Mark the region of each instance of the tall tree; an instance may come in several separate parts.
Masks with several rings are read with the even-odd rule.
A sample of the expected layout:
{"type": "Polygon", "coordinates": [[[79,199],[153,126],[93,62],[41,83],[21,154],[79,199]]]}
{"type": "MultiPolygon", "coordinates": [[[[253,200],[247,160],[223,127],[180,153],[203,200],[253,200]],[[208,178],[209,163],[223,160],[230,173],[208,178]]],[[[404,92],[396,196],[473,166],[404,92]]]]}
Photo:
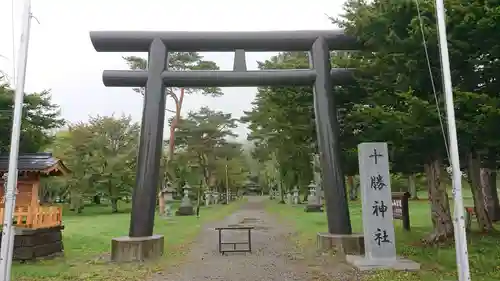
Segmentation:
{"type": "Polygon", "coordinates": [[[112,212],[118,212],[117,205],[118,200],[130,195],[135,183],[135,169],[137,148],[139,132],[139,124],[133,122],[130,116],[122,116],[118,118],[113,116],[107,117],[93,117],[86,123],[82,122],[70,125],[68,130],[59,132],[51,148],[55,156],[63,160],[72,172],[66,180],[66,189],[63,193],[68,195],[73,209],[81,212],[83,200],[87,198],[104,197],[110,201],[112,212]]]}
{"type": "Polygon", "coordinates": [[[420,162],[424,164],[427,177],[432,212],[432,219],[435,229],[429,240],[434,241],[446,239],[453,235],[453,224],[451,218],[446,187],[440,183],[444,150],[442,132],[432,95],[433,87],[428,76],[439,77],[439,62],[437,55],[435,29],[429,32],[435,36],[428,36],[427,41],[431,48],[429,52],[431,59],[431,71],[429,75],[424,47],[423,49],[419,22],[416,16],[417,12],[413,4],[404,2],[385,3],[381,1],[350,0],[346,2],[342,17],[333,21],[353,35],[369,50],[352,56],[360,62],[358,67],[365,76],[358,77],[359,82],[368,94],[363,99],[350,114],[352,121],[358,120],[357,129],[362,140],[369,138],[373,141],[389,141],[395,148],[408,147],[420,152],[420,162]]]}
{"type": "Polygon", "coordinates": [[[191,154],[191,156],[196,162],[203,176],[205,188],[211,185],[211,179],[214,175],[216,168],[216,161],[219,155],[227,156],[228,150],[228,142],[227,138],[236,136],[231,130],[237,127],[236,119],[232,118],[230,114],[212,110],[207,107],[201,107],[198,111],[188,113],[187,118],[181,118],[178,124],[178,130],[176,134],[176,141],[178,144],[178,149],[191,154]]]}
{"type": "MultiPolygon", "coordinates": [[[[413,1],[390,2],[378,1],[350,0],[345,5],[345,12],[340,19],[333,20],[350,34],[356,36],[366,51],[355,54],[354,59],[361,63],[358,67],[363,74],[358,76],[358,80],[364,89],[369,93],[350,115],[359,127],[357,131],[366,136],[383,141],[389,140],[395,151],[399,152],[395,159],[401,159],[401,152],[412,161],[411,165],[396,166],[400,172],[409,173],[423,165],[426,173],[432,212],[432,218],[435,228],[434,233],[429,237],[428,241],[438,241],[452,237],[453,231],[446,185],[442,184],[442,171],[446,156],[443,138],[444,130],[440,121],[444,119],[442,102],[438,99],[442,92],[441,84],[433,81],[441,81],[439,52],[437,41],[434,1],[419,1],[419,10],[413,1]],[[437,112],[436,108],[441,108],[441,112],[437,112]]],[[[467,157],[466,165],[471,175],[470,183],[474,196],[476,211],[481,228],[486,231],[491,229],[491,224],[484,206],[479,179],[480,153],[485,150],[494,138],[483,137],[498,117],[496,109],[497,98],[492,95],[485,95],[482,85],[491,83],[482,79],[484,72],[477,58],[483,58],[494,50],[486,50],[470,38],[477,35],[475,28],[470,22],[471,18],[477,18],[478,9],[484,11],[480,15],[487,16],[488,6],[475,1],[465,3],[459,0],[446,2],[448,8],[454,11],[455,16],[449,17],[447,25],[453,82],[455,86],[455,106],[461,154],[467,157]]],[[[483,20],[483,24],[490,22],[491,20],[483,20]]],[[[497,15],[490,12],[489,17],[497,15]]]]}
{"type": "MultiPolygon", "coordinates": [[[[55,137],[55,141],[49,147],[54,156],[64,161],[65,165],[72,171],[65,179],[64,188],[60,193],[62,197],[69,199],[70,203],[70,209],[78,212],[82,211],[84,206],[83,202],[86,197],[94,196],[95,192],[91,182],[92,174],[89,170],[92,164],[92,150],[91,152],[88,145],[92,140],[92,134],[87,125],[84,123],[70,124],[68,131],[58,132],[55,137]]],[[[58,178],[49,181],[58,183],[58,178]]],[[[46,188],[44,192],[49,192],[46,188]]]]}
{"type": "MultiPolygon", "coordinates": [[[[441,73],[433,1],[420,1],[420,12],[413,1],[388,1],[348,0],[344,7],[344,14],[333,22],[345,29],[348,34],[355,36],[364,48],[361,52],[348,54],[335,52],[332,61],[335,66],[358,68],[357,85],[339,87],[335,89],[338,99],[341,143],[343,148],[344,170],[349,175],[357,172],[354,157],[357,143],[365,141],[388,141],[391,148],[392,171],[410,176],[424,169],[426,175],[434,230],[426,240],[430,242],[445,240],[454,236],[447,190],[442,174],[447,158],[444,142],[445,135],[443,103],[441,99],[441,73]]],[[[492,29],[488,27],[496,13],[488,11],[489,7],[476,1],[472,4],[457,0],[447,2],[448,7],[459,11],[460,17],[450,17],[448,24],[453,81],[455,85],[457,120],[462,155],[472,156],[485,150],[494,158],[497,145],[486,132],[492,129],[491,125],[498,121],[497,98],[492,95],[486,96],[481,91],[481,85],[491,83],[480,78],[487,74],[481,69],[492,64],[477,60],[495,52],[492,48],[479,54],[475,53],[481,46],[471,47],[470,39],[474,30],[472,20],[480,15],[492,17],[482,21],[482,28],[491,33],[492,29]],[[467,24],[463,24],[465,16],[467,24]]],[[[303,161],[290,161],[294,151],[287,150],[288,146],[306,149],[315,141],[312,106],[312,96],[309,89],[277,88],[259,88],[253,109],[245,118],[251,130],[250,138],[256,140],[256,156],[262,155],[264,161],[275,151],[282,171],[281,178],[289,182],[298,177],[290,175],[294,168],[290,166],[303,161]],[[296,116],[307,116],[309,123],[300,120],[296,116]],[[295,137],[300,131],[303,136],[295,137]]],[[[260,65],[264,68],[308,68],[307,58],[304,53],[282,53],[260,65]]],[[[483,230],[489,230],[491,226],[484,205],[478,177],[471,181],[478,220],[483,230]]],[[[479,173],[479,165],[470,160],[467,166],[475,176],[479,173]]]]}
{"type": "Polygon", "coordinates": [[[135,177],[136,157],[140,127],[138,123],[132,121],[131,116],[122,116],[116,119],[114,116],[106,117],[97,116],[90,118],[88,126],[92,135],[92,140],[89,144],[89,148],[92,153],[90,172],[92,172],[94,188],[96,192],[105,196],[111,200],[112,212],[118,212],[117,205],[118,200],[126,196],[130,196],[135,184],[135,177]]]}
{"type": "MultiPolygon", "coordinates": [[[[284,184],[283,189],[290,189],[297,185],[304,189],[312,178],[312,171],[310,165],[310,157],[315,148],[315,134],[312,91],[310,87],[260,87],[251,111],[246,112],[242,121],[248,124],[250,131],[248,138],[255,143],[254,154],[263,163],[270,159],[270,155],[275,155],[279,164],[280,182],[284,184]]],[[[309,64],[307,54],[303,52],[285,52],[272,57],[264,62],[259,63],[259,69],[304,69],[309,68],[309,64]]]]}
{"type": "MultiPolygon", "coordinates": [[[[54,130],[63,126],[65,122],[60,116],[59,106],[52,103],[50,91],[43,91],[38,93],[25,94],[23,105],[23,113],[21,125],[20,147],[19,149],[20,153],[29,153],[38,152],[44,147],[50,143],[53,139],[54,130]]],[[[9,151],[12,122],[14,103],[13,105],[14,91],[8,84],[4,83],[0,80],[0,153],[5,153],[9,151]]]]}
{"type": "Polygon", "coordinates": [[[215,167],[213,175],[214,180],[222,192],[236,192],[238,188],[242,187],[250,174],[249,168],[241,144],[234,142],[228,142],[215,150],[215,167]]]}
{"type": "MultiPolygon", "coordinates": [[[[193,70],[219,70],[219,68],[215,62],[211,61],[203,60],[203,56],[196,52],[173,52],[169,53],[168,68],[170,70],[180,71],[193,70]]],[[[127,56],[123,58],[131,70],[147,70],[147,59],[136,56],[127,56]]],[[[199,93],[216,97],[223,94],[219,87],[209,87],[208,88],[196,89],[187,89],[188,93],[199,93]]],[[[144,88],[135,88],[134,91],[144,94],[144,88]]],[[[174,89],[167,89],[167,94],[171,95],[176,93],[173,93],[174,89]]]]}
{"type": "MultiPolygon", "coordinates": [[[[209,95],[215,97],[220,96],[223,94],[220,88],[216,87],[206,87],[208,88],[196,89],[186,89],[182,88],[179,95],[176,94],[176,90],[172,88],[167,88],[165,94],[173,99],[175,104],[175,109],[170,111],[174,113],[175,117],[170,124],[170,135],[168,157],[165,164],[164,175],[165,181],[169,180],[174,181],[173,176],[174,172],[169,168],[169,162],[173,159],[174,153],[174,135],[181,116],[181,111],[184,99],[184,94],[185,90],[189,93],[200,93],[204,95],[209,95]]],[[[203,60],[203,56],[196,52],[174,52],[169,53],[168,68],[172,70],[184,70],[218,70],[219,68],[215,62],[203,60]]],[[[123,58],[131,70],[146,70],[148,61],[144,58],[136,56],[128,56],[123,58]]],[[[136,88],[133,90],[144,95],[145,88],[136,88]]]]}

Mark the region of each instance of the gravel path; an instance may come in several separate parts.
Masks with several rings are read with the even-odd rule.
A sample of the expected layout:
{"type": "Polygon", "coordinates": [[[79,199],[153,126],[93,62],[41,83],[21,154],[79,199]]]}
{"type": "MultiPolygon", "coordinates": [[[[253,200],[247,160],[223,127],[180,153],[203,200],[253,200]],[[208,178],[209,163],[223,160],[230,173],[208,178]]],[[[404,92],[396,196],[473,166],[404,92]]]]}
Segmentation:
{"type": "MultiPolygon", "coordinates": [[[[181,264],[170,267],[161,274],[154,277],[152,281],[196,281],[209,280],[232,281],[271,281],[278,280],[282,281],[295,280],[307,281],[311,280],[359,280],[351,268],[343,264],[313,253],[306,253],[297,249],[293,239],[293,232],[290,227],[277,222],[273,217],[264,211],[264,197],[249,197],[248,202],[239,210],[229,216],[225,220],[206,225],[198,239],[192,246],[192,250],[181,264]],[[228,253],[222,256],[217,249],[218,234],[213,228],[222,227],[229,225],[253,226],[256,228],[252,232],[252,253],[228,253]]],[[[223,240],[229,241],[246,240],[246,232],[223,232],[223,240]]]]}

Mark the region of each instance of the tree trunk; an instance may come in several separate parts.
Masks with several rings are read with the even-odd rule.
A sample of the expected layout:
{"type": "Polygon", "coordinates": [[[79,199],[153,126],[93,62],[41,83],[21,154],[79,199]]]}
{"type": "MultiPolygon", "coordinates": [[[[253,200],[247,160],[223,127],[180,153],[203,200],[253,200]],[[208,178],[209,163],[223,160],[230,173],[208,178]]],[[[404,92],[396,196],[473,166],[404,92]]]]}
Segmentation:
{"type": "Polygon", "coordinates": [[[495,222],[500,220],[500,205],[498,195],[497,188],[496,157],[496,153],[490,152],[488,155],[488,159],[485,166],[488,168],[481,168],[481,183],[483,194],[485,198],[485,202],[491,221],[495,222]]]}
{"type": "Polygon", "coordinates": [[[496,169],[495,169],[491,171],[490,176],[491,197],[493,202],[493,210],[494,210],[490,218],[491,219],[495,222],[500,221],[500,205],[497,186],[497,174],[496,169]]]}
{"type": "Polygon", "coordinates": [[[491,220],[494,221],[495,214],[494,203],[492,193],[491,180],[492,174],[491,176],[492,170],[488,168],[481,168],[480,171],[480,180],[481,190],[483,194],[485,207],[491,220]]]}
{"type": "Polygon", "coordinates": [[[80,194],[76,191],[70,191],[70,209],[71,211],[75,211],[78,213],[80,213],[82,209],[83,209],[81,205],[82,205],[81,198],[80,194]]]}
{"type": "Polygon", "coordinates": [[[173,157],[175,144],[174,145],[175,139],[175,130],[180,119],[180,117],[182,106],[184,95],[184,88],[181,88],[180,96],[179,99],[175,99],[176,105],[176,115],[171,124],[170,131],[169,152],[168,164],[169,163],[170,163],[173,157]]]}
{"type": "Polygon", "coordinates": [[[428,243],[437,243],[445,241],[452,237],[454,233],[454,226],[451,217],[448,197],[445,186],[441,184],[440,174],[441,172],[441,162],[437,159],[431,159],[424,166],[427,180],[429,199],[431,210],[431,218],[433,225],[433,232],[424,241],[428,243]]]}
{"type": "Polygon", "coordinates": [[[349,197],[351,201],[357,200],[357,193],[356,186],[354,182],[354,177],[351,175],[350,174],[347,178],[347,181],[349,189],[349,197]]]}
{"type": "Polygon", "coordinates": [[[500,220],[500,203],[498,198],[497,179],[497,173],[496,169],[493,169],[490,174],[491,197],[493,201],[493,210],[494,210],[493,214],[494,214],[492,219],[496,222],[500,220]]]}
{"type": "Polygon", "coordinates": [[[279,203],[281,204],[285,204],[285,200],[284,197],[285,193],[283,187],[283,183],[281,180],[279,183],[278,189],[279,188],[280,195],[280,199],[279,203]]]}
{"type": "Polygon", "coordinates": [[[408,176],[408,190],[411,195],[411,200],[416,200],[420,199],[418,197],[416,185],[415,174],[412,174],[408,176]]]}
{"type": "Polygon", "coordinates": [[[117,202],[118,204],[118,199],[114,198],[112,198],[111,201],[112,213],[118,213],[118,209],[117,202]]]}
{"type": "MultiPolygon", "coordinates": [[[[174,156],[175,140],[175,132],[178,123],[180,119],[180,115],[184,96],[184,88],[181,88],[180,96],[178,100],[177,97],[173,91],[171,95],[174,99],[176,107],[176,115],[171,124],[170,129],[169,148],[169,152],[167,162],[165,168],[165,177],[164,181],[165,187],[169,180],[174,181],[173,172],[169,170],[171,165],[172,160],[174,156]]],[[[163,214],[165,203],[160,192],[158,195],[158,199],[159,213],[163,214]]]]}
{"type": "MultiPolygon", "coordinates": [[[[481,183],[481,162],[478,155],[474,152],[469,152],[467,162],[468,176],[467,178],[471,188],[474,204],[474,208],[479,228],[481,232],[489,232],[493,230],[493,226],[487,210],[485,199],[483,195],[483,191],[481,183]]],[[[488,179],[485,181],[488,182],[488,179]]]]}
{"type": "Polygon", "coordinates": [[[158,194],[158,202],[159,208],[158,213],[161,215],[165,214],[164,213],[165,205],[165,201],[163,197],[161,190],[158,194]]]}

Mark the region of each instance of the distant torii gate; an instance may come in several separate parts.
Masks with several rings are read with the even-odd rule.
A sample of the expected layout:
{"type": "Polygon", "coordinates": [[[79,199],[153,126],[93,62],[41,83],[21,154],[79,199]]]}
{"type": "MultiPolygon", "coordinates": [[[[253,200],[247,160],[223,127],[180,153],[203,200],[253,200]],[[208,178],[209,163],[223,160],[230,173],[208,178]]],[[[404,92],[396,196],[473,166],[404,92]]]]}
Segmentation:
{"type": "Polygon", "coordinates": [[[140,240],[149,245],[157,241],[163,245],[163,236],[153,235],[155,209],[156,191],[159,181],[159,169],[162,150],[165,109],[165,87],[231,87],[254,86],[313,86],[315,119],[319,146],[329,234],[347,235],[352,234],[343,173],[341,167],[337,114],[333,86],[353,82],[349,69],[332,69],[330,62],[330,50],[354,50],[357,46],[355,39],[345,35],[342,30],[327,31],[309,30],[304,31],[230,32],[213,32],[101,31],[90,32],[91,41],[98,52],[149,52],[148,70],[106,70],[102,73],[105,86],[132,87],[146,87],[144,102],[138,161],[136,185],[134,192],[129,237],[112,239],[112,257],[116,260],[126,260],[141,259],[162,253],[150,253],[150,246],[140,246],[140,256],[132,257],[119,256],[121,244],[136,243],[140,240]],[[167,70],[168,52],[190,52],[235,52],[234,71],[171,71],[167,70]],[[268,52],[271,51],[310,51],[311,69],[268,70],[246,71],[245,52],[268,52]]]}

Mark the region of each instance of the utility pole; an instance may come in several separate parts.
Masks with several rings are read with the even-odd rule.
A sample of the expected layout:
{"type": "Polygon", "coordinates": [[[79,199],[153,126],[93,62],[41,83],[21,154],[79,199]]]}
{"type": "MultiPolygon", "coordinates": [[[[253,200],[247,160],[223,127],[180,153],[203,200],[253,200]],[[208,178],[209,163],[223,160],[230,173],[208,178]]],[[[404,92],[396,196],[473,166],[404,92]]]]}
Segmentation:
{"type": "Polygon", "coordinates": [[[0,281],[10,281],[10,272],[12,264],[13,248],[13,238],[15,234],[12,224],[16,198],[16,192],[18,172],[18,163],[19,145],[22,115],[23,101],[29,42],[31,21],[31,0],[25,0],[22,21],[22,32],[18,58],[17,77],[14,102],[14,108],[10,148],[7,182],[5,193],[5,204],[4,221],[2,229],[2,238],[0,252],[0,281]]]}
{"type": "Polygon", "coordinates": [[[438,30],[441,61],[447,116],[447,120],[449,140],[450,145],[449,150],[452,172],[453,195],[454,201],[454,230],[456,249],[456,258],[459,281],[471,281],[469,266],[464,216],[464,210],[462,194],[461,178],[462,174],[460,169],[458,143],[457,136],[452,87],[451,75],[449,58],[447,41],[445,17],[445,9],[443,0],[436,0],[436,14],[438,30]]]}
{"type": "Polygon", "coordinates": [[[226,204],[229,204],[229,197],[230,193],[229,191],[228,174],[228,158],[226,157],[225,174],[226,190],[226,204]]]}

